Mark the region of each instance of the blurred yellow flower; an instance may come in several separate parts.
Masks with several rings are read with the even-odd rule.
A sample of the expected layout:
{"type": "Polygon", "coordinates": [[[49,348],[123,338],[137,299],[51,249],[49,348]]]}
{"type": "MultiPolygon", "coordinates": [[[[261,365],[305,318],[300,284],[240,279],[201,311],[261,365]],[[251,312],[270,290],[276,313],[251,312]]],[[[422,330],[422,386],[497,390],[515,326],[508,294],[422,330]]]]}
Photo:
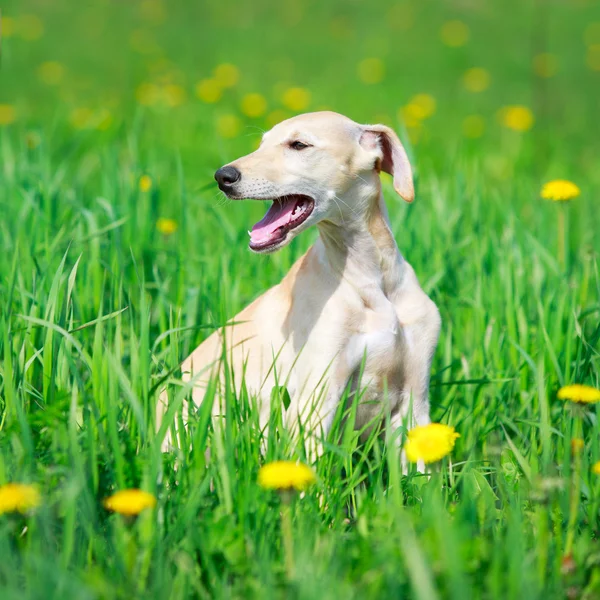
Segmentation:
{"type": "Polygon", "coordinates": [[[155,104],[159,101],[160,97],[160,90],[158,86],[152,83],[141,83],[137,88],[135,93],[137,102],[145,106],[151,106],[155,104]]]}
{"type": "Polygon", "coordinates": [[[285,110],[278,109],[269,113],[266,117],[266,123],[270,128],[283,121],[287,119],[289,115],[285,110]]]}
{"type": "MultiPolygon", "coordinates": [[[[543,185],[540,196],[544,199],[555,201],[568,201],[580,196],[580,190],[578,186],[572,182],[567,180],[553,180],[543,185]]],[[[569,388],[574,386],[568,386],[569,388]]],[[[562,388],[565,390],[568,388],[562,388]]]]}
{"type": "Polygon", "coordinates": [[[195,89],[196,96],[205,103],[215,103],[219,101],[222,96],[222,86],[220,82],[215,79],[205,79],[196,84],[195,89]]]}
{"type": "Polygon", "coordinates": [[[153,182],[150,176],[146,174],[140,177],[139,182],[139,190],[143,193],[149,192],[152,187],[153,183],[153,182]]]}
{"type": "Polygon", "coordinates": [[[42,82],[48,85],[57,85],[62,81],[65,71],[65,67],[60,63],[56,61],[46,61],[39,66],[37,72],[39,77],[42,82]]]}
{"type": "Polygon", "coordinates": [[[180,105],[185,102],[186,98],[186,94],[185,90],[182,86],[174,84],[166,84],[162,89],[162,96],[166,104],[171,107],[175,107],[180,105]]]}
{"type": "Polygon", "coordinates": [[[28,14],[30,15],[23,15],[19,17],[18,26],[18,31],[22,39],[28,41],[35,41],[42,37],[44,30],[44,25],[40,18],[35,15],[28,14]]]}
{"type": "Polygon", "coordinates": [[[72,126],[77,129],[84,129],[90,127],[93,116],[93,112],[91,109],[84,107],[80,107],[71,111],[69,119],[72,126]]]}
{"type": "Polygon", "coordinates": [[[216,120],[216,128],[219,135],[224,138],[233,138],[237,136],[241,129],[241,121],[236,115],[230,114],[225,114],[219,116],[216,120]]]}
{"type": "Polygon", "coordinates": [[[242,99],[240,108],[243,114],[249,117],[254,118],[259,117],[265,114],[267,107],[266,99],[261,94],[255,93],[250,93],[245,95],[242,99]]]}
{"type": "Polygon", "coordinates": [[[515,131],[523,132],[527,131],[533,127],[534,121],[533,113],[531,111],[528,107],[520,105],[505,106],[498,112],[501,123],[506,127],[515,131]]]}
{"type": "Polygon", "coordinates": [[[588,47],[586,61],[589,68],[594,71],[600,71],[600,44],[594,44],[589,46],[588,47]]]}
{"type": "Polygon", "coordinates": [[[258,481],[261,486],[266,489],[287,490],[295,489],[301,491],[306,489],[316,481],[315,475],[312,469],[305,464],[288,461],[276,461],[267,464],[260,468],[258,475],[258,481]]]}
{"type": "Polygon", "coordinates": [[[577,454],[581,452],[584,448],[585,446],[585,442],[583,439],[579,438],[573,438],[571,441],[571,450],[573,454],[577,454]]]}
{"type": "Polygon", "coordinates": [[[0,486],[0,514],[12,512],[19,512],[23,514],[40,505],[41,501],[39,492],[36,486],[28,484],[13,483],[10,483],[0,486]]]}
{"type": "Polygon", "coordinates": [[[568,400],[572,402],[584,404],[595,403],[600,402],[600,390],[590,386],[578,384],[574,384],[560,388],[557,394],[558,399],[564,400],[568,400]]]}
{"type": "Polygon", "coordinates": [[[226,88],[233,87],[238,82],[240,73],[238,68],[234,65],[229,63],[224,63],[217,66],[214,71],[214,79],[221,87],[226,88]]]}
{"type": "Polygon", "coordinates": [[[540,53],[533,57],[533,70],[536,75],[542,78],[551,78],[558,72],[558,59],[554,54],[548,53],[540,53]]]}
{"type": "Polygon", "coordinates": [[[12,124],[16,119],[16,111],[13,105],[6,104],[0,104],[0,126],[12,124]]]}
{"type": "Polygon", "coordinates": [[[600,475],[600,461],[598,461],[592,466],[592,470],[594,474],[600,475]]]}
{"type": "Polygon", "coordinates": [[[414,96],[410,99],[409,103],[400,109],[400,116],[404,121],[407,127],[416,127],[420,125],[422,120],[427,119],[435,113],[436,107],[436,101],[431,95],[422,93],[414,96]]]}
{"type": "Polygon", "coordinates": [[[434,114],[436,109],[436,101],[434,97],[430,95],[425,93],[414,95],[410,101],[410,105],[414,107],[418,107],[420,110],[421,118],[428,118],[434,114]]]}
{"type": "Polygon", "coordinates": [[[133,516],[137,515],[144,510],[155,506],[157,501],[155,496],[142,490],[136,489],[128,489],[119,491],[104,500],[103,505],[107,510],[127,516],[133,516]]]}
{"type": "Polygon", "coordinates": [[[491,78],[490,74],[486,69],[479,67],[475,67],[467,70],[463,76],[463,85],[469,92],[476,93],[483,92],[490,86],[491,78]]]}
{"type": "Polygon", "coordinates": [[[462,127],[462,131],[464,136],[468,138],[475,139],[480,137],[484,134],[485,128],[485,122],[484,118],[480,115],[469,115],[463,120],[462,127]]]}
{"type": "Polygon", "coordinates": [[[364,83],[370,85],[379,83],[384,79],[385,73],[385,66],[382,60],[378,58],[366,58],[358,63],[357,68],[357,73],[360,80],[364,83]]]}
{"type": "Polygon", "coordinates": [[[297,112],[305,110],[309,106],[311,99],[311,94],[307,89],[300,87],[293,87],[284,91],[282,95],[282,104],[292,111],[297,112]]]}
{"type": "Polygon", "coordinates": [[[456,439],[461,436],[455,432],[454,427],[438,423],[432,423],[427,425],[415,427],[408,432],[408,438],[404,448],[408,461],[415,463],[422,459],[425,464],[436,462],[440,460],[451,452],[454,447],[456,439]]]}
{"type": "Polygon", "coordinates": [[[157,220],[156,227],[159,232],[166,236],[171,235],[177,231],[178,225],[176,221],[172,219],[162,217],[157,220]]]}
{"type": "Polygon", "coordinates": [[[13,18],[9,17],[2,16],[1,25],[1,29],[2,37],[9,38],[13,36],[16,28],[15,24],[15,20],[13,18]]]}
{"type": "Polygon", "coordinates": [[[586,28],[584,34],[584,42],[588,45],[600,44],[600,21],[589,23],[586,28]]]}
{"type": "Polygon", "coordinates": [[[440,38],[444,44],[450,47],[460,47],[465,45],[468,41],[470,37],[470,32],[468,26],[463,22],[459,20],[451,20],[444,23],[440,31],[440,38]]]}

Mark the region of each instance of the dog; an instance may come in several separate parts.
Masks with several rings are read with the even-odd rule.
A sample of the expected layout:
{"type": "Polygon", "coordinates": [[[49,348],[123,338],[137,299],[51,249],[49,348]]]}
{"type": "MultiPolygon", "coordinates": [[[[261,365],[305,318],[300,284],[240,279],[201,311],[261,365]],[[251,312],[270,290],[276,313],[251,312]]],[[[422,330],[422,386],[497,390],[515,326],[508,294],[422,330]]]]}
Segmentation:
{"type": "MultiPolygon", "coordinates": [[[[300,115],[281,122],[264,134],[257,150],[218,169],[214,175],[221,191],[231,200],[254,199],[272,202],[266,214],[250,231],[249,249],[259,254],[276,252],[314,224],[320,232],[317,241],[294,265],[278,286],[273,286],[202,343],[182,362],[182,380],[193,386],[192,399],[198,407],[202,402],[210,379],[223,377],[224,346],[237,391],[243,383],[258,403],[261,424],[268,423],[273,387],[284,382],[290,399],[284,416],[291,429],[302,425],[314,441],[310,450],[312,460],[322,452],[322,438],[328,434],[341,400],[354,392],[360,375],[361,393],[356,415],[356,427],[360,429],[387,411],[390,427],[424,425],[430,422],[428,392],[431,363],[442,323],[436,305],[421,288],[413,269],[400,253],[390,227],[380,179],[381,170],[392,175],[394,191],[408,203],[414,200],[412,171],[406,153],[395,131],[384,125],[361,125],[340,114],[325,111],[300,115]]],[[[224,414],[217,392],[212,411],[214,417],[224,414]]],[[[164,451],[177,444],[169,432],[163,443],[164,451]]],[[[166,408],[167,398],[163,392],[159,406],[159,421],[166,408]]],[[[187,422],[187,409],[183,407],[183,423],[187,422]]]]}

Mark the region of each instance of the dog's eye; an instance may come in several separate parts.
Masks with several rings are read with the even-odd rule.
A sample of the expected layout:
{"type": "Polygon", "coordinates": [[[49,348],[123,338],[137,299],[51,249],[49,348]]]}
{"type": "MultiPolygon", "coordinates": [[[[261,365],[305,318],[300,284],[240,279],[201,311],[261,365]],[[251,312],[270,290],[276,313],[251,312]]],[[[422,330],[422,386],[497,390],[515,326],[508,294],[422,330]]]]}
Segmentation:
{"type": "Polygon", "coordinates": [[[300,141],[296,140],[289,143],[289,147],[292,149],[300,151],[310,146],[308,145],[310,144],[306,144],[300,141]]]}

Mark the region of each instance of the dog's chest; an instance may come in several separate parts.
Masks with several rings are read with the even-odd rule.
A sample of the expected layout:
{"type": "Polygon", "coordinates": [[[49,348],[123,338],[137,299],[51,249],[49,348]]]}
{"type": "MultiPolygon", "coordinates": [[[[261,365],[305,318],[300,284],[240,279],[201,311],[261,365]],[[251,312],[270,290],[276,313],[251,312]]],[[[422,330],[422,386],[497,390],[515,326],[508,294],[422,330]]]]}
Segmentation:
{"type": "Polygon", "coordinates": [[[304,317],[295,319],[296,327],[290,333],[290,350],[297,354],[295,370],[299,387],[309,385],[308,380],[332,380],[334,386],[347,385],[351,380],[357,382],[357,374],[362,373],[360,384],[367,397],[373,399],[381,395],[387,386],[395,386],[401,378],[401,368],[397,359],[404,344],[403,335],[395,310],[388,301],[381,310],[375,310],[365,305],[361,298],[354,290],[341,286],[334,295],[320,305],[311,298],[307,304],[298,308],[304,317]]]}

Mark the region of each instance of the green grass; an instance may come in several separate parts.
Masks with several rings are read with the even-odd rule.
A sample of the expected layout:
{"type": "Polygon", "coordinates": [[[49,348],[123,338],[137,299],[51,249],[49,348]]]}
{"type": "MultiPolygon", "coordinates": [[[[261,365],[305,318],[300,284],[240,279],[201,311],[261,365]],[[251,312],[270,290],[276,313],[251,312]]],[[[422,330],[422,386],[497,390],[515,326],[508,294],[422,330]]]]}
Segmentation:
{"type": "Polygon", "coordinates": [[[27,481],[39,485],[44,503],[31,516],[0,515],[0,597],[13,598],[444,598],[597,598],[600,593],[600,477],[590,470],[600,458],[598,407],[576,414],[555,397],[559,386],[578,382],[600,387],[600,300],[597,123],[599,73],[586,64],[600,12],[597,2],[521,4],[516,2],[458,3],[400,3],[396,19],[386,4],[282,3],[173,3],[157,21],[154,3],[45,3],[9,2],[2,12],[18,25],[3,43],[0,104],[15,107],[15,122],[0,126],[0,482],[27,481]],[[240,99],[249,91],[264,94],[270,111],[282,110],[281,91],[291,86],[309,88],[311,109],[326,105],[362,122],[385,121],[401,133],[416,169],[417,202],[401,206],[386,177],[385,190],[397,243],[442,313],[443,329],[431,376],[432,419],[454,425],[462,437],[434,477],[402,476],[392,433],[361,445],[350,427],[337,426],[317,467],[318,483],[291,507],[296,578],[287,578],[280,529],[280,500],[256,484],[258,469],[267,460],[303,456],[281,424],[281,405],[275,402],[269,433],[261,432],[251,399],[228,392],[227,426],[215,434],[205,409],[194,416],[179,458],[161,455],[154,424],[154,406],[165,381],[176,408],[190,393],[179,381],[177,364],[216,327],[281,278],[317,235],[311,231],[275,256],[261,257],[248,253],[246,231],[264,209],[257,203],[223,202],[211,180],[216,167],[252,149],[269,117],[247,118],[239,110],[240,99]],[[140,486],[157,495],[158,507],[130,523],[102,509],[102,500],[114,490],[140,486]],[[194,97],[194,85],[222,62],[235,63],[241,80],[214,105],[194,97]],[[140,83],[176,83],[186,94],[178,106],[139,106],[135,93],[140,83]],[[436,98],[436,112],[418,129],[405,129],[397,110],[419,92],[436,98]],[[539,200],[540,184],[554,178],[570,178],[582,188],[581,197],[565,207],[539,200]],[[502,105],[529,105],[537,121],[530,131],[519,133],[503,128],[496,115],[502,105]],[[466,22],[471,33],[467,45],[452,49],[440,43],[439,28],[452,18],[466,22]],[[468,93],[460,82],[465,69],[474,66],[487,68],[493,84],[481,94],[468,93]],[[357,78],[357,62],[380,57],[386,68],[383,82],[368,86],[357,78]],[[548,80],[531,74],[532,55],[546,51],[558,56],[559,72],[548,80]],[[37,67],[50,59],[66,66],[60,83],[49,86],[39,78],[37,67]],[[475,140],[461,136],[462,120],[471,113],[483,116],[486,132],[475,140]],[[567,212],[566,265],[558,261],[557,211],[567,212]],[[146,54],[131,50],[131,31],[149,32],[156,45],[146,54]],[[235,137],[221,137],[218,122],[222,115],[234,115],[242,125],[235,137]],[[42,22],[44,33],[33,41],[21,16],[35,14],[42,22]],[[175,218],[179,230],[167,237],[155,230],[158,217],[175,218]],[[141,193],[137,182],[143,173],[153,178],[152,190],[141,193]],[[586,440],[578,460],[570,449],[573,436],[586,440]],[[76,109],[89,110],[87,126],[77,126],[76,109]],[[572,567],[563,563],[572,537],[572,567]]]}

